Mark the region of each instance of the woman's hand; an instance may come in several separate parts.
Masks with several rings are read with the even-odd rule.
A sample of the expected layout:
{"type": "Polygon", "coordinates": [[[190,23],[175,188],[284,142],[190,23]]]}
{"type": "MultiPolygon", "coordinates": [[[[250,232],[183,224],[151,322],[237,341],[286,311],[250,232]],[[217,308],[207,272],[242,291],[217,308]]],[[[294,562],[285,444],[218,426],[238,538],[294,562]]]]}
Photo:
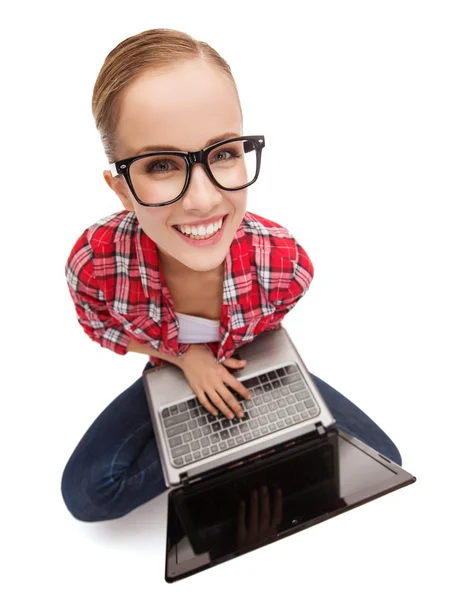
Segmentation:
{"type": "Polygon", "coordinates": [[[253,489],[250,496],[250,507],[249,516],[246,515],[246,503],[244,499],[239,503],[238,510],[236,543],[238,548],[242,547],[265,540],[276,534],[283,517],[283,500],[281,488],[277,488],[273,491],[269,492],[268,487],[264,485],[259,489],[253,489]]]}
{"type": "Polygon", "coordinates": [[[240,368],[245,366],[246,361],[229,358],[225,360],[223,364],[217,363],[211,351],[202,344],[193,344],[184,355],[180,357],[179,366],[182,370],[191,388],[201,404],[213,415],[217,417],[219,410],[229,419],[234,418],[233,410],[238,417],[242,417],[244,413],[238,402],[226,386],[228,385],[245,398],[250,400],[250,392],[224,367],[240,368]]]}

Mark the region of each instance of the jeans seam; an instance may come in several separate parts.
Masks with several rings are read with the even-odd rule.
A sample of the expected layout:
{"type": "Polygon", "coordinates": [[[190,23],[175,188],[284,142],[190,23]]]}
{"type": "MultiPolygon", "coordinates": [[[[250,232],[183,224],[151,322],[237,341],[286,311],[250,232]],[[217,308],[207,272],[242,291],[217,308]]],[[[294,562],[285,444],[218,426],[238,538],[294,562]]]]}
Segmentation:
{"type": "MultiPolygon", "coordinates": [[[[120,452],[127,442],[135,436],[140,430],[149,425],[147,421],[140,426],[123,441],[121,445],[116,452],[112,460],[110,468],[110,474],[111,482],[115,482],[115,478],[113,477],[114,465],[120,452]]],[[[128,477],[128,481],[133,481],[137,476],[141,475],[151,467],[156,465],[159,459],[157,459],[152,463],[145,467],[140,471],[134,475],[128,477]]],[[[122,480],[125,481],[125,479],[122,480]]]]}

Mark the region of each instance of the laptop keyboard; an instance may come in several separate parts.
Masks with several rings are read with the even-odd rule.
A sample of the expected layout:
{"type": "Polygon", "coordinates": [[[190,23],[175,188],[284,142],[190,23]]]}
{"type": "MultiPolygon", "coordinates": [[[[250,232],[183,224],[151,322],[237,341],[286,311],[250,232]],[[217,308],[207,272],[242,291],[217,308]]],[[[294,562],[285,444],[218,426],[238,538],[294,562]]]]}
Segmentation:
{"type": "Polygon", "coordinates": [[[161,413],[171,457],[171,463],[177,468],[246,443],[312,418],[319,414],[319,410],[300,372],[294,364],[244,380],[242,383],[250,392],[252,399],[248,402],[237,392],[229,388],[244,410],[244,417],[229,420],[220,412],[218,418],[212,415],[194,398],[163,409],[161,413]]]}

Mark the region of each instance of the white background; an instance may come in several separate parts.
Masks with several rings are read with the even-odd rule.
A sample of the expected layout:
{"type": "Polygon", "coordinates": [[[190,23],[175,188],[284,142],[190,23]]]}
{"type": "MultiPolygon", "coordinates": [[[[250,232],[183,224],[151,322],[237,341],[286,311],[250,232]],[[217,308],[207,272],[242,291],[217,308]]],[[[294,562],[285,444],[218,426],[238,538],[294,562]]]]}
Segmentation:
{"type": "Polygon", "coordinates": [[[430,595],[448,598],[455,526],[452,495],[454,460],[455,259],[454,226],[456,136],[455,41],[456,20],[454,2],[421,1],[201,2],[103,2],[79,3],[25,2],[2,10],[1,178],[2,334],[2,533],[4,598],[124,599],[191,594],[202,598],[273,597],[295,590],[300,597],[376,598],[430,595]],[[213,45],[231,65],[243,103],[245,133],[265,134],[266,144],[260,180],[250,189],[248,209],[288,227],[310,255],[316,274],[308,294],[284,320],[309,369],[363,409],[398,445],[405,468],[417,477],[417,483],[275,544],[170,586],[163,580],[166,510],[164,495],[116,521],[88,524],[73,519],[60,496],[60,478],[67,460],[87,428],[108,403],[140,376],[146,357],[137,355],[118,356],[92,342],[78,325],[64,277],[64,263],[75,240],[89,224],[123,207],[101,177],[107,164],[90,110],[93,85],[107,52],[128,36],[156,27],[178,28],[213,45]]]}

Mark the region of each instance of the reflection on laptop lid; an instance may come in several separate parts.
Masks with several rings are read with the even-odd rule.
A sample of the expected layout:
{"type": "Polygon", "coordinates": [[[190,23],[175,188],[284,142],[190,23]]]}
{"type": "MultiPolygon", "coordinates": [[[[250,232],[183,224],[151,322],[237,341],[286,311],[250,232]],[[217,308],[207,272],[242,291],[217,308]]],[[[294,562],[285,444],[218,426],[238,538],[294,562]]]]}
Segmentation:
{"type": "Polygon", "coordinates": [[[335,427],[328,430],[299,438],[253,460],[235,464],[229,469],[196,482],[189,482],[169,494],[165,579],[168,583],[184,578],[314,525],[414,482],[416,478],[363,443],[335,427]],[[275,520],[276,525],[262,532],[260,523],[252,523],[252,512],[263,513],[265,505],[269,506],[270,522],[275,520]],[[266,485],[266,495],[261,489],[266,485]]]}

